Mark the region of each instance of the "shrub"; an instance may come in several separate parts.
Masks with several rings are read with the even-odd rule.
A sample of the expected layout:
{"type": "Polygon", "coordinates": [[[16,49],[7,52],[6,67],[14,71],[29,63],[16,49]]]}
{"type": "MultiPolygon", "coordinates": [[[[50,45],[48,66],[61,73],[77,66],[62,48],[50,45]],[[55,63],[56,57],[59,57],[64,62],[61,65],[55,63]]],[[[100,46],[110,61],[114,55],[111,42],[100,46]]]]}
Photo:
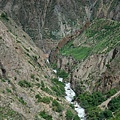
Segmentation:
{"type": "Polygon", "coordinates": [[[68,77],[68,72],[67,74],[64,70],[60,70],[60,68],[57,72],[57,75],[60,77],[64,79],[68,77]]]}
{"type": "Polygon", "coordinates": [[[21,80],[23,81],[19,81],[18,84],[19,85],[22,87],[27,87],[25,88],[30,87],[32,86],[31,83],[25,80],[21,80]]]}
{"type": "Polygon", "coordinates": [[[35,75],[33,74],[31,74],[31,78],[34,79],[35,77],[35,75]]]}
{"type": "Polygon", "coordinates": [[[36,97],[34,98],[36,98],[38,102],[41,102],[41,98],[42,99],[40,95],[38,94],[34,96],[36,97]]]}
{"type": "Polygon", "coordinates": [[[119,108],[120,110],[120,95],[116,98],[114,98],[109,102],[108,107],[112,112],[114,112],[118,110],[119,108]]]}
{"type": "Polygon", "coordinates": [[[43,97],[41,100],[41,102],[48,104],[50,103],[50,98],[48,97],[43,97]]]}
{"type": "Polygon", "coordinates": [[[52,104],[53,108],[54,111],[58,112],[62,112],[63,108],[56,100],[53,100],[52,104]]]}
{"type": "Polygon", "coordinates": [[[36,78],[36,81],[39,81],[39,78],[36,78]]]}
{"type": "Polygon", "coordinates": [[[1,18],[3,18],[3,19],[8,21],[9,20],[7,14],[8,13],[3,12],[5,13],[1,13],[1,18]]]}
{"type": "Polygon", "coordinates": [[[67,120],[73,120],[73,117],[74,115],[71,110],[67,110],[66,113],[66,117],[65,115],[66,119],[67,120]]]}
{"type": "Polygon", "coordinates": [[[47,114],[45,111],[41,111],[39,114],[40,116],[46,120],[52,120],[52,116],[47,114]]]}
{"type": "Polygon", "coordinates": [[[22,97],[18,99],[23,105],[26,105],[27,104],[23,99],[22,97]]]}
{"type": "Polygon", "coordinates": [[[65,92],[64,85],[65,87],[64,83],[63,83],[57,80],[59,79],[55,78],[53,79],[52,80],[53,86],[51,88],[56,94],[57,96],[61,96],[61,97],[65,95],[65,92]]]}
{"type": "Polygon", "coordinates": [[[6,88],[6,91],[9,93],[13,92],[9,89],[7,88],[6,88]]]}

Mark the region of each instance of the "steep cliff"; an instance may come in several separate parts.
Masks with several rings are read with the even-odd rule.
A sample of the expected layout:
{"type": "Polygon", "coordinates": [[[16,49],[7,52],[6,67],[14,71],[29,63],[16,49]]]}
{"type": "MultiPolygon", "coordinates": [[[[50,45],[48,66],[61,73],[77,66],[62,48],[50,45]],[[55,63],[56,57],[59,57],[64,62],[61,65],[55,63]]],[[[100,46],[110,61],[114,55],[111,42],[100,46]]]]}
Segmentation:
{"type": "Polygon", "coordinates": [[[12,19],[8,17],[3,11],[0,15],[0,119],[2,120],[6,119],[23,120],[43,120],[47,119],[52,120],[57,120],[66,119],[66,112],[68,108],[72,111],[73,115],[76,115],[75,111],[73,110],[72,109],[63,97],[65,95],[64,88],[64,84],[58,81],[55,75],[52,71],[48,64],[45,56],[41,50],[37,47],[29,36],[29,35],[24,32],[21,28],[16,25],[12,19]]]}
{"type": "Polygon", "coordinates": [[[22,0],[8,0],[10,1],[4,0],[0,0],[0,9],[1,9],[7,12],[10,17],[20,26],[32,37],[36,44],[38,46],[45,50],[44,46],[44,42],[43,39],[54,39],[56,40],[67,35],[68,34],[70,34],[76,30],[80,30],[78,29],[87,21],[91,21],[97,18],[107,18],[119,21],[120,19],[120,1],[118,0],[68,0],[37,0],[31,1],[33,0],[28,1],[22,0]]]}
{"type": "Polygon", "coordinates": [[[67,79],[71,84],[72,88],[73,88],[77,95],[76,98],[81,105],[86,110],[87,114],[87,118],[88,120],[105,119],[109,120],[109,118],[110,118],[115,120],[119,120],[118,119],[120,115],[119,103],[119,99],[120,95],[118,94],[120,91],[120,22],[108,19],[99,19],[92,21],[89,27],[85,29],[82,33],[75,37],[70,39],[67,43],[64,41],[62,41],[64,45],[58,50],[60,44],[55,48],[59,51],[57,51],[57,56],[55,51],[53,57],[57,59],[52,62],[56,64],[59,69],[62,69],[68,73],[69,73],[69,78],[67,79]],[[98,106],[102,106],[102,111],[101,111],[98,106]],[[113,115],[115,116],[115,119],[114,119],[113,115]],[[54,57],[55,54],[56,57],[54,57]]]}
{"type": "Polygon", "coordinates": [[[61,49],[59,54],[61,54],[60,59],[58,56],[58,60],[57,64],[59,68],[62,68],[66,70],[72,74],[70,76],[70,80],[76,90],[76,92],[80,93],[85,90],[88,91],[86,90],[93,92],[94,90],[97,91],[105,91],[109,90],[114,87],[119,88],[119,78],[120,80],[119,72],[119,62],[120,53],[119,55],[120,35],[120,23],[115,21],[110,20],[100,19],[101,20],[96,20],[81,34],[80,35],[69,42],[63,47],[61,49]]]}

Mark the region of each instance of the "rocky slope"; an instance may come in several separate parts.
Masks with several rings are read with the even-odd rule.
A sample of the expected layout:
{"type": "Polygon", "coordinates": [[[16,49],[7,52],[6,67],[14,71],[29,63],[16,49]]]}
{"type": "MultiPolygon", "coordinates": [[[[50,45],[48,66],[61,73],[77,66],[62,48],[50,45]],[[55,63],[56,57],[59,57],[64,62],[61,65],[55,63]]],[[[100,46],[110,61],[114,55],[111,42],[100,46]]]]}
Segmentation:
{"type": "Polygon", "coordinates": [[[119,111],[120,111],[119,107],[117,107],[115,109],[115,105],[118,106],[119,102],[119,95],[114,97],[109,97],[112,95],[114,96],[115,93],[120,90],[120,22],[108,19],[98,19],[91,22],[91,23],[84,31],[70,39],[69,38],[67,42],[66,43],[67,37],[64,38],[59,42],[57,47],[51,52],[50,57],[51,61],[60,69],[62,69],[68,73],[69,73],[69,79],[67,79],[71,84],[72,87],[75,91],[77,95],[76,99],[80,102],[81,106],[86,109],[87,114],[87,118],[88,120],[103,119],[107,119],[112,117],[113,113],[116,119],[115,120],[120,117],[119,111]],[[97,107],[101,104],[103,108],[104,106],[104,111],[102,111],[97,107]],[[106,101],[110,100],[109,99],[111,100],[107,107],[106,101]],[[113,100],[110,99],[112,98],[113,100]]]}
{"type": "Polygon", "coordinates": [[[76,30],[80,30],[78,29],[87,21],[91,21],[97,18],[107,18],[119,21],[120,19],[120,1],[118,0],[68,0],[37,0],[31,1],[33,0],[28,1],[22,0],[8,0],[10,1],[4,0],[0,0],[0,9],[1,9],[7,12],[8,16],[9,16],[20,26],[32,37],[36,44],[40,47],[41,47],[46,53],[43,39],[59,39],[71,33],[76,30]]]}
{"type": "Polygon", "coordinates": [[[120,40],[120,30],[119,32],[120,27],[120,23],[115,21],[101,19],[95,21],[81,34],[77,37],[66,44],[60,51],[60,57],[58,57],[57,65],[58,67],[68,71],[71,75],[70,76],[70,80],[73,86],[76,90],[76,92],[80,93],[85,90],[93,92],[94,91],[104,91],[104,92],[109,90],[112,88],[119,88],[119,78],[120,80],[119,71],[119,67],[120,69],[119,62],[120,54],[119,50],[120,40]],[[112,29],[114,32],[114,36],[113,34],[112,29]],[[78,88],[80,87],[81,89],[78,88]]]}
{"type": "Polygon", "coordinates": [[[65,87],[64,86],[63,84],[56,81],[55,76],[52,71],[51,68],[48,67],[45,56],[41,50],[35,46],[35,45],[31,38],[19,27],[15,24],[13,20],[7,17],[5,13],[2,12],[0,16],[0,71],[0,119],[2,120],[6,119],[23,120],[42,120],[46,119],[53,120],[57,120],[66,119],[66,113],[67,109],[71,110],[74,116],[76,114],[74,110],[72,110],[72,109],[63,97],[65,92],[61,90],[65,87]]]}

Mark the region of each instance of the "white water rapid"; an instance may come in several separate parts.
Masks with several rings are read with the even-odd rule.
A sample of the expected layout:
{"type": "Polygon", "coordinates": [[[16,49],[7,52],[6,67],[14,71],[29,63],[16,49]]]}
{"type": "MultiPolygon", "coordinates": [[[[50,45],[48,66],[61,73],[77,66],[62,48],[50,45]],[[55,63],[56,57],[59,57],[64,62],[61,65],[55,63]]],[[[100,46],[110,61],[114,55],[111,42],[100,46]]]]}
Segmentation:
{"type": "MultiPolygon", "coordinates": [[[[71,83],[65,83],[65,90],[66,96],[65,97],[68,102],[74,105],[75,109],[75,110],[78,114],[79,118],[82,120],[86,120],[85,115],[85,110],[81,107],[79,105],[77,101],[73,101],[75,96],[75,92],[71,89],[70,84],[71,83]]],[[[58,80],[62,82],[63,82],[63,78],[58,77],[58,80]]],[[[56,73],[58,72],[56,70],[52,70],[56,73]]]]}

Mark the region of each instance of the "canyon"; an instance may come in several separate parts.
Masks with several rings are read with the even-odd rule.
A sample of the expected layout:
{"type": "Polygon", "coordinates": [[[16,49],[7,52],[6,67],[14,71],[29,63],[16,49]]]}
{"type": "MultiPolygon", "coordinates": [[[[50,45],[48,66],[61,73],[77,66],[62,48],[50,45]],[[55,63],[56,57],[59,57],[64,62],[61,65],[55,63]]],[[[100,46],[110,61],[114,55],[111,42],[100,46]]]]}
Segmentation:
{"type": "Polygon", "coordinates": [[[35,1],[29,0],[0,0],[0,114],[1,112],[0,119],[2,120],[6,119],[21,120],[79,120],[80,118],[75,109],[79,108],[79,105],[85,109],[86,120],[119,120],[120,116],[119,102],[120,80],[120,0],[33,0],[35,1]],[[77,95],[71,96],[73,101],[77,101],[78,105],[74,106],[65,99],[67,89],[69,92],[72,88],[77,95]],[[57,70],[57,74],[54,70],[57,70]]]}

